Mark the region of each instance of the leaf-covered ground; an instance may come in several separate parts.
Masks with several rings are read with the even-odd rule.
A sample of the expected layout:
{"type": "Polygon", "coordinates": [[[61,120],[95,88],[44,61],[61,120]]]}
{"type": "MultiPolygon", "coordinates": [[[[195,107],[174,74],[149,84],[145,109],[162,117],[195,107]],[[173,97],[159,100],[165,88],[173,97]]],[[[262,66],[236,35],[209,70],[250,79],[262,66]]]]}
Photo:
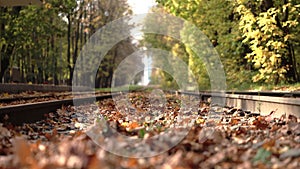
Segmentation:
{"type": "Polygon", "coordinates": [[[34,169],[45,168],[155,168],[169,169],[174,168],[180,169],[185,168],[300,168],[300,123],[299,118],[289,115],[284,115],[280,118],[274,118],[272,114],[265,116],[229,107],[209,106],[204,103],[199,103],[195,106],[196,98],[185,96],[167,95],[163,97],[158,93],[130,93],[129,98],[120,96],[113,99],[108,99],[101,101],[96,104],[73,107],[63,107],[56,112],[46,115],[45,120],[21,126],[14,126],[7,123],[1,124],[0,131],[0,168],[30,168],[34,169]],[[130,158],[113,154],[105,150],[112,150],[120,155],[132,150],[140,157],[149,154],[160,153],[154,156],[145,158],[130,158]],[[133,142],[124,141],[124,137],[133,142]],[[186,135],[182,135],[187,127],[186,135]],[[179,144],[174,144],[178,140],[179,144]],[[170,150],[167,149],[173,145],[170,150]]]}
{"type": "Polygon", "coordinates": [[[28,91],[26,92],[19,93],[17,94],[1,93],[0,96],[0,107],[2,107],[12,105],[22,104],[39,102],[53,100],[59,100],[69,98],[72,96],[70,92],[40,92],[32,91],[28,91]],[[7,99],[12,99],[9,101],[5,101],[5,102],[2,100],[9,100],[7,99]]]}

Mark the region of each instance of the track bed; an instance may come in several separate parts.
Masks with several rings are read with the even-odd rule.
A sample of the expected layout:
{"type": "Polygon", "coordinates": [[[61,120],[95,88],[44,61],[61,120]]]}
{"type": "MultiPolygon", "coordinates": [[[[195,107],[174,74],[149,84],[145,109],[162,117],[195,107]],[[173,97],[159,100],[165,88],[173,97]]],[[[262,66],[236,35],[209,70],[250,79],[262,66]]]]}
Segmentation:
{"type": "Polygon", "coordinates": [[[65,106],[52,113],[46,115],[46,119],[34,123],[30,123],[17,126],[6,123],[0,128],[1,134],[1,148],[0,167],[5,168],[299,168],[300,156],[300,120],[294,115],[283,115],[279,118],[270,114],[263,116],[259,114],[230,107],[209,106],[206,102],[199,102],[198,98],[191,96],[168,94],[163,99],[159,93],[140,92],[130,94],[125,97],[121,95],[101,100],[96,103],[87,104],[79,106],[65,106]],[[116,155],[104,150],[118,150],[117,154],[130,150],[142,157],[146,154],[157,154],[149,158],[128,158],[116,155]],[[181,140],[169,150],[162,151],[176,140],[181,140]],[[124,136],[130,138],[133,142],[124,142],[124,136]],[[183,133],[183,128],[188,128],[188,132],[183,133]],[[181,108],[182,103],[186,104],[185,108],[181,108]],[[127,103],[121,100],[128,99],[127,103]],[[138,138],[141,142],[135,142],[138,138]]]}

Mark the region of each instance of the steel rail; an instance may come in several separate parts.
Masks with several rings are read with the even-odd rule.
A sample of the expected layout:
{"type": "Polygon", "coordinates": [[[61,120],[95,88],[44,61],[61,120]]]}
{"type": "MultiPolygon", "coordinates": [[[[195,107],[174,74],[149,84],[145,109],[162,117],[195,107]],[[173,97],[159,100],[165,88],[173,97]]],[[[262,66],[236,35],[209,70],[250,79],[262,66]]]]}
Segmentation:
{"type": "MultiPolygon", "coordinates": [[[[43,98],[48,98],[65,97],[69,96],[71,97],[80,95],[84,95],[93,94],[93,92],[73,92],[75,93],[69,92],[63,92],[65,93],[61,93],[57,94],[53,93],[52,94],[46,93],[41,95],[33,96],[28,96],[12,97],[0,98],[0,103],[8,103],[16,101],[27,100],[43,98]]],[[[95,92],[95,94],[106,93],[111,93],[109,92],[95,92]]],[[[110,92],[113,93],[115,92],[110,92]]]]}
{"type": "MultiPolygon", "coordinates": [[[[195,93],[191,92],[175,91],[164,91],[169,93],[178,94],[191,95],[199,97],[199,101],[207,101],[211,97],[221,98],[225,98],[225,105],[239,108],[253,112],[258,112],[262,114],[268,114],[272,111],[276,111],[278,117],[284,113],[293,114],[300,117],[300,103],[299,92],[244,92],[203,92],[195,93]],[[288,93],[291,95],[286,95],[288,93]]],[[[77,105],[89,103],[92,103],[96,100],[100,100],[113,97],[113,95],[118,95],[122,92],[117,92],[108,94],[94,97],[71,98],[62,100],[56,100],[41,102],[16,105],[0,107],[0,122],[5,122],[5,120],[8,116],[8,121],[14,124],[21,124],[26,122],[30,123],[44,118],[44,114],[51,112],[54,112],[58,109],[62,107],[62,105],[74,105],[75,102],[77,105]]]]}
{"type": "Polygon", "coordinates": [[[232,94],[249,95],[260,96],[264,96],[281,97],[293,97],[295,98],[300,97],[300,91],[222,91],[199,91],[198,94],[194,92],[183,91],[179,91],[169,90],[171,91],[165,90],[168,92],[175,93],[175,92],[187,94],[192,95],[203,95],[208,96],[212,94],[223,94],[221,93],[232,94]]]}
{"type": "Polygon", "coordinates": [[[222,98],[226,106],[239,108],[240,109],[259,113],[263,115],[267,115],[274,110],[276,116],[280,116],[284,114],[292,114],[300,118],[300,92],[263,92],[249,91],[233,92],[229,91],[225,92],[201,92],[197,93],[193,92],[175,91],[169,91],[172,93],[197,96],[199,97],[201,101],[206,101],[213,96],[217,100],[222,98]]]}
{"type": "Polygon", "coordinates": [[[45,114],[52,112],[56,112],[56,110],[60,108],[64,105],[74,105],[75,102],[77,104],[76,105],[92,103],[96,100],[100,100],[113,97],[114,95],[118,95],[120,93],[110,93],[112,94],[108,94],[92,97],[73,98],[61,100],[54,100],[41,102],[33,103],[22,104],[9,106],[0,107],[0,123],[7,122],[18,125],[24,123],[29,123],[37,121],[43,119],[45,114]]]}

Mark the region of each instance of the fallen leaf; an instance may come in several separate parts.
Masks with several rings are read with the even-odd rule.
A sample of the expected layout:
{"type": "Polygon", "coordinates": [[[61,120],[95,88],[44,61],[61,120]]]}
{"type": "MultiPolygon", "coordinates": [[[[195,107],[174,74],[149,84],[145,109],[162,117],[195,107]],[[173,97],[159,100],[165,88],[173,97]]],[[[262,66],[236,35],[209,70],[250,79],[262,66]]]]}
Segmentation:
{"type": "Polygon", "coordinates": [[[37,169],[39,168],[36,160],[32,157],[32,153],[31,152],[30,147],[23,138],[19,137],[17,138],[15,138],[13,142],[14,150],[14,151],[16,155],[17,159],[21,165],[22,166],[30,166],[31,169],[37,169]]]}
{"type": "Polygon", "coordinates": [[[183,152],[181,151],[177,151],[176,154],[175,154],[169,158],[168,162],[162,166],[162,169],[170,169],[175,168],[179,163],[180,165],[181,160],[180,160],[182,157],[183,152]]]}
{"type": "Polygon", "coordinates": [[[139,127],[139,124],[136,122],[131,122],[128,126],[129,130],[135,129],[135,128],[139,127]]]}
{"type": "Polygon", "coordinates": [[[268,128],[269,124],[270,123],[266,121],[264,117],[258,117],[257,119],[253,121],[253,125],[254,125],[259,129],[263,130],[267,128],[268,128]]]}
{"type": "Polygon", "coordinates": [[[226,153],[223,151],[221,151],[213,155],[206,160],[206,163],[210,164],[210,166],[213,166],[222,161],[226,158],[226,153]]]}
{"type": "Polygon", "coordinates": [[[93,158],[92,156],[87,167],[89,169],[99,169],[100,165],[101,167],[101,161],[97,158],[98,157],[94,155],[93,158]]]}
{"type": "Polygon", "coordinates": [[[288,117],[288,121],[295,122],[296,124],[297,120],[297,117],[291,114],[289,114],[288,117]]]}
{"type": "Polygon", "coordinates": [[[271,155],[272,153],[269,151],[263,148],[262,148],[258,149],[258,150],[254,158],[253,157],[253,162],[257,163],[258,162],[266,163],[271,155]]]}
{"type": "Polygon", "coordinates": [[[275,139],[272,139],[268,141],[263,144],[263,148],[267,150],[269,150],[275,145],[276,141],[275,139]]]}
{"type": "Polygon", "coordinates": [[[295,122],[291,121],[289,121],[288,124],[288,131],[289,131],[294,134],[297,135],[299,135],[300,133],[300,123],[295,122]]]}

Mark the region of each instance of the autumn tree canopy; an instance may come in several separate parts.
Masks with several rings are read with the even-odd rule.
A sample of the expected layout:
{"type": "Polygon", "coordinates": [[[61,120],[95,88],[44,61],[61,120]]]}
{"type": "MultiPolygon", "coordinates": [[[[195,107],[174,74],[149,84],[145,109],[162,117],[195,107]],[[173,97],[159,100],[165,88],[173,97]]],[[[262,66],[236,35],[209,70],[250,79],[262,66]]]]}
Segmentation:
{"type": "MultiPolygon", "coordinates": [[[[167,12],[179,17],[183,18],[197,26],[210,40],[217,50],[220,56],[226,72],[227,82],[231,88],[238,88],[244,84],[249,87],[249,84],[259,84],[270,83],[274,84],[291,83],[299,82],[299,62],[300,58],[299,54],[300,50],[299,45],[299,2],[292,0],[278,1],[280,0],[268,0],[248,1],[238,0],[234,1],[212,0],[198,0],[194,1],[186,0],[157,0],[160,8],[167,12]]],[[[187,47],[180,45],[184,52],[181,56],[185,55],[190,59],[186,59],[194,73],[198,75],[199,83],[207,85],[208,78],[202,61],[196,58],[196,54],[187,47]]],[[[183,28],[181,36],[185,36],[189,35],[188,29],[183,28]]],[[[172,52],[178,51],[178,45],[172,45],[172,52]]],[[[152,44],[158,44],[153,39],[147,41],[152,44]]]]}

